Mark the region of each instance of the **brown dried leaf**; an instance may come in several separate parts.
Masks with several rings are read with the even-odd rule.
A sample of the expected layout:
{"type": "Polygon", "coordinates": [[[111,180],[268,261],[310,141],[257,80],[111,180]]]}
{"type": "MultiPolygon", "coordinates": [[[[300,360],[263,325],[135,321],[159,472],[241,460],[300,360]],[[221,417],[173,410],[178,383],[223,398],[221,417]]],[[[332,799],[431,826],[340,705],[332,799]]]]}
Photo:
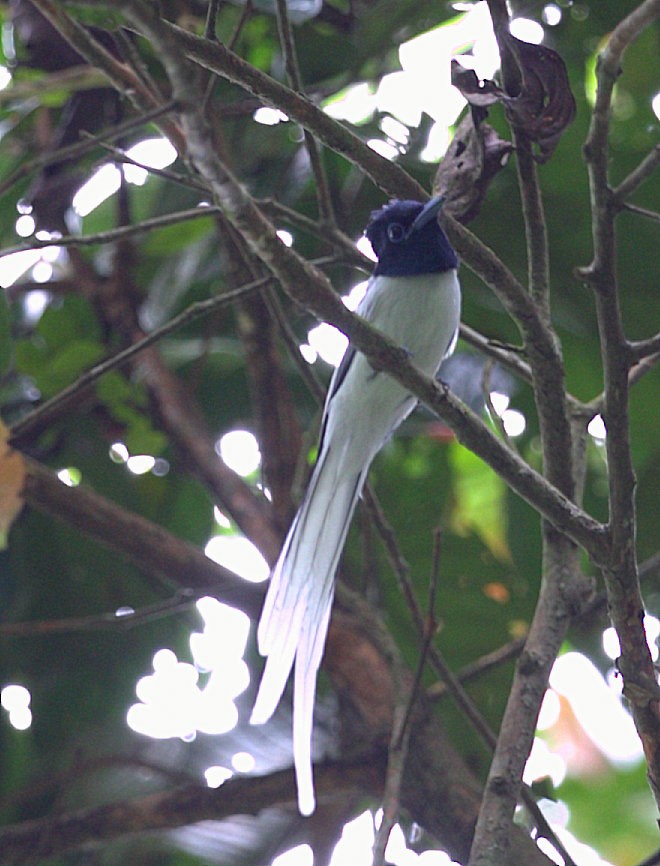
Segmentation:
{"type": "Polygon", "coordinates": [[[543,163],[549,159],[557,145],[563,132],[574,118],[576,109],[575,101],[571,91],[565,64],[557,52],[545,46],[527,43],[506,34],[506,45],[508,54],[519,67],[521,82],[520,93],[509,95],[493,81],[488,80],[480,82],[472,70],[462,68],[456,61],[452,61],[452,82],[472,105],[482,110],[499,100],[503,104],[510,124],[539,146],[538,161],[543,163]]]}
{"type": "Polygon", "coordinates": [[[25,467],[22,455],[11,448],[8,443],[9,432],[5,425],[0,420],[0,549],[4,549],[7,545],[7,535],[11,526],[23,507],[22,491],[25,479],[25,467]]]}
{"type": "Polygon", "coordinates": [[[523,85],[519,97],[505,100],[505,107],[511,123],[522,130],[531,140],[538,143],[540,152],[537,158],[540,163],[548,160],[556,147],[563,132],[575,117],[576,103],[570,88],[566,67],[562,58],[556,51],[545,46],[523,42],[509,35],[508,42],[521,70],[523,85]]]}
{"type": "Polygon", "coordinates": [[[484,199],[489,185],[495,176],[505,165],[513,148],[511,143],[500,138],[494,129],[481,120],[482,109],[473,109],[463,118],[445,155],[438,166],[433,185],[434,194],[443,194],[446,198],[444,209],[461,222],[467,223],[477,215],[484,199]]]}
{"type": "Polygon", "coordinates": [[[457,60],[451,60],[451,82],[463,95],[472,106],[483,108],[501,100],[505,95],[503,90],[493,81],[487,79],[483,81],[479,80],[473,69],[464,68],[457,60]]]}

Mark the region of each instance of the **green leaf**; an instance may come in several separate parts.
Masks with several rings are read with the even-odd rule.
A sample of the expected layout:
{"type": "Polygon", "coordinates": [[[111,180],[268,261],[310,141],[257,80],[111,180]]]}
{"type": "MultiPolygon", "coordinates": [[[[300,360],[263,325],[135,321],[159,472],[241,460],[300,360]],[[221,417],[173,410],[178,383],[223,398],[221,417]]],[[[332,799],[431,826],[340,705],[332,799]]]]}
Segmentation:
{"type": "Polygon", "coordinates": [[[110,6],[99,9],[94,9],[83,3],[72,3],[67,5],[67,11],[70,15],[81,23],[88,27],[97,27],[109,31],[119,29],[127,25],[124,17],[120,11],[114,9],[110,6]]]}
{"type": "Polygon", "coordinates": [[[135,412],[130,419],[125,436],[125,444],[131,454],[159,455],[164,450],[167,444],[167,437],[162,431],[154,429],[149,420],[143,415],[135,412]]]}
{"type": "Polygon", "coordinates": [[[449,461],[454,472],[453,487],[454,499],[451,515],[451,523],[453,530],[462,536],[474,531],[482,540],[496,558],[506,562],[511,559],[506,537],[506,511],[505,506],[506,486],[500,477],[483,461],[457,442],[452,442],[449,447],[449,461]]]}

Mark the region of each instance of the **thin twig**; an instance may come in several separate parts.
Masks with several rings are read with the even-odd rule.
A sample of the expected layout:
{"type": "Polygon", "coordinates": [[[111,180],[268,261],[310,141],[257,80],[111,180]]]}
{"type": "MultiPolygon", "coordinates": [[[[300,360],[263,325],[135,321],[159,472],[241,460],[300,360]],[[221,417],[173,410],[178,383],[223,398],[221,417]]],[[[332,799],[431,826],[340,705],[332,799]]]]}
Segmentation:
{"type": "MultiPolygon", "coordinates": [[[[513,640],[491,652],[484,655],[460,669],[455,675],[457,680],[462,684],[480,676],[485,673],[501,665],[518,657],[524,647],[526,638],[521,637],[513,640]]],[[[438,700],[447,694],[449,690],[446,683],[442,679],[428,688],[427,695],[431,700],[438,700]]]]}
{"type": "Polygon", "coordinates": [[[204,35],[206,39],[213,40],[216,38],[216,25],[218,12],[220,4],[220,0],[208,0],[207,13],[206,21],[205,22],[204,35]]]}
{"type": "Polygon", "coordinates": [[[86,371],[71,384],[19,421],[14,424],[11,431],[11,439],[14,444],[18,444],[29,436],[34,429],[40,427],[74,400],[85,390],[107,373],[120,368],[139,353],[189,323],[217,309],[263,288],[272,278],[267,276],[227,293],[193,303],[181,313],[143,338],[86,371]]]}
{"type": "MultiPolygon", "coordinates": [[[[374,841],[372,866],[382,866],[385,861],[385,850],[392,829],[399,813],[400,805],[400,794],[410,735],[410,725],[426,662],[436,630],[435,615],[435,602],[440,571],[441,531],[437,529],[434,535],[434,545],[429,588],[427,616],[422,624],[422,645],[417,667],[411,684],[404,688],[396,688],[397,699],[394,710],[382,807],[382,820],[374,841]]],[[[395,687],[403,684],[403,675],[399,680],[395,667],[395,687]]]]}
{"type": "Polygon", "coordinates": [[[67,235],[59,238],[43,239],[35,237],[24,243],[0,250],[0,257],[10,255],[15,253],[61,246],[86,246],[99,244],[112,243],[125,238],[139,235],[143,233],[171,225],[195,219],[206,218],[218,213],[218,209],[213,206],[200,206],[186,210],[151,218],[141,222],[87,235],[67,235]]]}
{"type": "Polygon", "coordinates": [[[254,9],[252,0],[245,0],[241,15],[230,38],[227,42],[228,48],[232,51],[234,51],[237,45],[242,32],[245,26],[253,15],[254,9]]]}
{"type": "Polygon", "coordinates": [[[519,186],[523,208],[523,215],[526,234],[529,289],[538,309],[549,326],[550,319],[550,297],[549,258],[546,221],[538,176],[537,165],[533,154],[531,141],[520,131],[514,129],[514,139],[519,186]]]}
{"type": "Polygon", "coordinates": [[[487,337],[465,323],[461,323],[459,335],[462,340],[486,355],[497,361],[526,383],[531,385],[532,379],[532,373],[530,367],[521,356],[521,351],[516,347],[507,348],[498,342],[487,337]]]}
{"type": "Polygon", "coordinates": [[[430,577],[427,604],[427,610],[422,637],[421,651],[410,692],[406,714],[402,722],[398,737],[394,742],[396,748],[401,748],[403,737],[411,721],[414,704],[421,685],[424,670],[433,640],[438,630],[438,625],[435,612],[437,591],[439,582],[442,542],[442,532],[440,528],[436,528],[434,535],[434,540],[431,573],[430,577]]]}
{"type": "Polygon", "coordinates": [[[54,150],[45,152],[35,158],[24,163],[4,181],[0,185],[0,196],[3,195],[19,181],[33,172],[52,164],[74,159],[85,154],[96,146],[113,139],[118,138],[153,121],[175,109],[175,102],[171,100],[160,106],[107,129],[95,136],[86,133],[86,140],[54,150]]]}
{"type": "Polygon", "coordinates": [[[163,101],[165,97],[158,84],[154,79],[141,56],[135,43],[128,32],[122,28],[119,28],[114,31],[114,39],[119,43],[126,63],[127,61],[135,73],[152,95],[155,101],[159,103],[163,101]]]}
{"type": "Polygon", "coordinates": [[[641,380],[642,378],[655,369],[655,368],[660,362],[660,352],[659,352],[642,359],[630,369],[628,379],[629,387],[631,388],[641,380]]]}
{"type": "Polygon", "coordinates": [[[658,144],[643,158],[636,168],[632,170],[629,174],[613,191],[613,197],[615,201],[623,205],[627,197],[633,192],[643,183],[650,178],[660,164],[660,144],[658,144]]]}
{"type": "Polygon", "coordinates": [[[366,273],[370,273],[373,268],[373,261],[357,248],[355,241],[334,225],[328,225],[320,226],[318,221],[304,215],[276,200],[268,198],[256,200],[262,210],[273,219],[280,218],[294,226],[299,228],[320,240],[331,245],[341,252],[343,258],[366,273]]]}
{"type": "Polygon", "coordinates": [[[660,352],[660,333],[658,333],[648,339],[629,343],[629,347],[631,355],[637,362],[653,358],[660,352]]]}
{"type": "MultiPolygon", "coordinates": [[[[41,621],[13,622],[0,623],[0,639],[31,637],[35,635],[47,635],[83,631],[126,630],[177,614],[192,607],[203,594],[198,590],[180,588],[173,597],[133,610],[119,612],[41,621]]],[[[208,595],[217,596],[217,587],[210,585],[208,589],[208,595]]]]}
{"type": "MultiPolygon", "coordinates": [[[[303,128],[304,140],[316,186],[316,192],[320,218],[323,224],[335,224],[330,188],[323,165],[321,153],[316,139],[310,131],[303,128]]],[[[291,23],[289,18],[286,0],[276,0],[276,7],[279,37],[284,56],[288,80],[291,87],[298,93],[304,93],[303,84],[298,64],[294,38],[291,23]]]]}
{"type": "MultiPolygon", "coordinates": [[[[220,0],[208,0],[207,13],[204,30],[204,37],[208,40],[214,41],[217,39],[216,34],[217,17],[220,3],[220,0]]],[[[208,106],[214,89],[216,77],[210,70],[207,75],[206,84],[203,86],[204,92],[202,104],[202,109],[205,115],[208,110],[208,106]]]]}
{"type": "MultiPolygon", "coordinates": [[[[113,146],[106,142],[100,141],[98,143],[102,149],[112,155],[115,161],[134,166],[156,176],[196,190],[202,193],[208,192],[203,184],[189,175],[184,174],[166,169],[160,169],[141,162],[131,157],[121,148],[113,146]]],[[[84,138],[89,134],[81,130],[81,134],[84,138]]]]}
{"type": "Polygon", "coordinates": [[[627,202],[626,202],[621,205],[621,210],[650,220],[654,222],[660,222],[660,212],[627,202]]]}
{"type": "Polygon", "coordinates": [[[409,566],[400,549],[393,528],[389,523],[371,485],[366,485],[363,495],[363,500],[370,518],[373,522],[385,548],[389,560],[399,586],[400,591],[412,615],[415,628],[420,634],[424,634],[424,617],[416,598],[410,577],[409,566]]]}
{"type": "Polygon", "coordinates": [[[289,317],[283,308],[279,299],[274,292],[269,292],[267,298],[268,306],[277,322],[281,337],[289,355],[308,390],[317,404],[322,407],[325,397],[326,389],[319,380],[314,370],[301,354],[299,341],[290,324],[289,317]]]}
{"type": "Polygon", "coordinates": [[[13,80],[10,86],[0,90],[0,105],[38,97],[42,99],[51,92],[59,92],[63,90],[80,91],[99,88],[108,86],[107,76],[103,72],[85,64],[81,64],[70,68],[43,74],[37,78],[32,77],[27,80],[13,80]]]}
{"type": "MultiPolygon", "coordinates": [[[[643,357],[636,363],[631,366],[628,375],[628,386],[631,390],[645,375],[654,370],[656,366],[660,363],[660,352],[643,357]]],[[[605,394],[601,392],[599,395],[587,403],[583,405],[582,415],[588,421],[597,414],[602,414],[605,403],[605,394]]],[[[635,358],[637,342],[631,342],[629,346],[631,357],[635,358]]],[[[640,349],[643,356],[646,350],[646,341],[640,341],[641,344],[640,349]]]]}

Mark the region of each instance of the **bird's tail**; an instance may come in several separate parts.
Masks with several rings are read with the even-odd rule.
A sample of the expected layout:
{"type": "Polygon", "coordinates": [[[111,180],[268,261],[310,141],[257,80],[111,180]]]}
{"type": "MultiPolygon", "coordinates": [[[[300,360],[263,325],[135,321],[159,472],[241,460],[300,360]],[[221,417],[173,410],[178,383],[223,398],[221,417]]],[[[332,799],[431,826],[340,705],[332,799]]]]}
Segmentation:
{"type": "Polygon", "coordinates": [[[342,478],[341,456],[334,458],[331,447],[320,455],[305,496],[289,532],[272,576],[257,632],[259,650],[267,659],[251,718],[251,723],[258,724],[268,721],[277,707],[295,659],[293,711],[293,749],[300,813],[308,815],[315,809],[311,757],[311,739],[317,674],[323,653],[334,593],[334,576],[364,478],[365,472],[342,478]]]}

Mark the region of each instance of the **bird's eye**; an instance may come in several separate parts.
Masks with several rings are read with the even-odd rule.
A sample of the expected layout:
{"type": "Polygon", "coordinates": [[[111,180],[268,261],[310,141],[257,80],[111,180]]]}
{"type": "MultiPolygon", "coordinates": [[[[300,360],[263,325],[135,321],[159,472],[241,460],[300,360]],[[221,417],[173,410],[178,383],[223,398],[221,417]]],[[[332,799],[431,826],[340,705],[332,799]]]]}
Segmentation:
{"type": "Polygon", "coordinates": [[[389,240],[394,243],[399,243],[405,238],[406,234],[404,227],[399,223],[392,223],[387,226],[387,235],[389,240]]]}

